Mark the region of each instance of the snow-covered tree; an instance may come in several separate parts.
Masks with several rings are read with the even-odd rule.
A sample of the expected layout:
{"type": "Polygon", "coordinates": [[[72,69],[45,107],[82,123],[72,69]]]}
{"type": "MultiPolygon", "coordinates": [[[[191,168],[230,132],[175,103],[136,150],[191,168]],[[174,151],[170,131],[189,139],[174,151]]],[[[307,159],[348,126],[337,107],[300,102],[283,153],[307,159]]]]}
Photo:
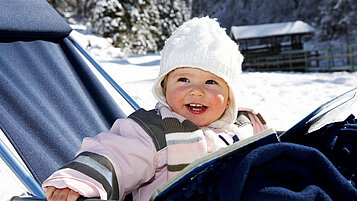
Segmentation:
{"type": "Polygon", "coordinates": [[[168,1],[162,0],[88,0],[81,0],[82,2],[84,15],[88,17],[94,31],[104,36],[112,39],[113,45],[122,49],[125,53],[130,54],[136,53],[137,54],[157,52],[162,47],[165,40],[172,32],[175,28],[191,17],[190,16],[189,5],[183,4],[181,0],[172,0],[168,1]]]}
{"type": "Polygon", "coordinates": [[[63,15],[68,11],[85,18],[90,24],[93,31],[103,36],[111,39],[114,46],[121,48],[124,53],[131,54],[137,54],[157,52],[161,49],[167,37],[180,25],[191,17],[191,4],[192,0],[47,0],[63,15]]]}
{"type": "Polygon", "coordinates": [[[346,42],[350,44],[350,36],[354,31],[357,27],[356,25],[357,15],[356,17],[357,11],[357,6],[355,0],[325,0],[324,4],[323,4],[318,7],[320,15],[317,18],[317,22],[320,28],[320,35],[322,39],[328,40],[332,39],[336,39],[342,36],[346,36],[346,42]]]}

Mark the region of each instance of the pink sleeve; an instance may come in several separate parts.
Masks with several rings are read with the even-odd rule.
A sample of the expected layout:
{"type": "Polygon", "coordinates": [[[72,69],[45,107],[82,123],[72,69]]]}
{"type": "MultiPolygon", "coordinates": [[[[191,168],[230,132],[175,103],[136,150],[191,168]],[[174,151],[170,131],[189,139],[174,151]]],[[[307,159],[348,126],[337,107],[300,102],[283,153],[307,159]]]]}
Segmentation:
{"type": "MultiPolygon", "coordinates": [[[[140,126],[130,119],[118,119],[113,125],[109,132],[103,132],[92,138],[86,138],[83,140],[82,147],[78,153],[86,151],[96,153],[106,157],[112,164],[115,170],[118,182],[120,201],[124,198],[127,193],[137,188],[141,185],[151,180],[155,174],[156,166],[156,150],[152,140],[140,126]]],[[[74,170],[64,169],[56,172],[48,179],[44,182],[43,186],[69,187],[84,196],[99,197],[102,199],[108,198],[102,185],[87,176],[74,170]]]]}
{"type": "Polygon", "coordinates": [[[106,199],[107,198],[107,194],[105,190],[101,184],[95,180],[82,173],[75,170],[66,168],[67,169],[62,169],[57,171],[51,175],[48,179],[46,179],[42,185],[43,190],[44,189],[50,186],[53,186],[60,189],[65,188],[69,188],[77,192],[83,196],[86,197],[90,198],[99,197],[102,199],[106,199]]]}

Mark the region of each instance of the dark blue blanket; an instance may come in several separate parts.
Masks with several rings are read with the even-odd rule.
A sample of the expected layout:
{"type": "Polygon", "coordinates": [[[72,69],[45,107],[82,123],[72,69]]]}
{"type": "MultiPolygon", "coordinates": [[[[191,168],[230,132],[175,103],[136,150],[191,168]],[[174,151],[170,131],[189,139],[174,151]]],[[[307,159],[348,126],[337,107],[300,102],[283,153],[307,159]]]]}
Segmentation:
{"type": "Polygon", "coordinates": [[[250,201],[254,200],[289,201],[321,201],[336,200],[347,201],[357,200],[357,191],[354,185],[353,176],[357,172],[356,159],[356,153],[357,147],[355,141],[357,134],[357,122],[352,115],[345,121],[328,125],[317,131],[309,135],[301,135],[298,142],[293,143],[287,142],[269,144],[261,146],[243,154],[238,152],[223,158],[213,164],[209,165],[206,169],[190,179],[183,181],[173,189],[157,197],[155,200],[221,200],[225,201],[240,200],[245,200],[250,201]],[[325,146],[331,148],[331,146],[335,149],[327,154],[325,146]],[[335,140],[337,135],[339,140],[335,140]],[[347,154],[348,157],[343,157],[347,154]]]}
{"type": "Polygon", "coordinates": [[[156,200],[221,200],[225,201],[240,200],[245,200],[250,201],[257,200],[286,201],[339,200],[344,201],[353,200],[357,200],[357,191],[322,153],[315,149],[310,147],[289,143],[277,143],[260,147],[252,151],[244,157],[238,156],[233,156],[227,161],[217,166],[213,166],[179,187],[156,200]]]}
{"type": "Polygon", "coordinates": [[[313,132],[306,135],[301,135],[293,141],[297,143],[316,148],[323,153],[346,178],[350,183],[356,186],[357,180],[357,118],[356,120],[352,114],[345,121],[329,124],[318,130],[313,132]]]}
{"type": "Polygon", "coordinates": [[[339,172],[327,158],[316,149],[291,143],[276,143],[278,144],[267,145],[254,150],[242,160],[236,162],[240,164],[236,167],[231,167],[220,180],[218,194],[219,200],[272,200],[276,201],[281,200],[299,201],[316,200],[357,200],[357,191],[339,172]]]}

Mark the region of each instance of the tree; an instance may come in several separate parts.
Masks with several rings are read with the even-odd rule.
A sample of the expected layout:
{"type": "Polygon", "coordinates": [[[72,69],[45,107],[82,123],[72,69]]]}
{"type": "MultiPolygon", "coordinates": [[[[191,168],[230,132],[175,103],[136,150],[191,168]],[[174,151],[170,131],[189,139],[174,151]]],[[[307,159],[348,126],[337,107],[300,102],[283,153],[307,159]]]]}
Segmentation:
{"type": "Polygon", "coordinates": [[[163,46],[164,42],[174,29],[190,18],[188,5],[184,4],[179,0],[169,0],[171,1],[160,0],[80,0],[83,7],[83,15],[87,17],[92,26],[92,28],[95,32],[113,40],[113,45],[122,49],[122,51],[128,54],[140,54],[157,52],[163,46]]]}
{"type": "Polygon", "coordinates": [[[318,18],[318,23],[321,30],[320,36],[324,39],[330,40],[332,39],[336,39],[341,36],[345,36],[347,44],[351,43],[350,42],[350,35],[353,27],[356,26],[352,24],[357,20],[356,13],[357,5],[352,0],[327,0],[326,2],[318,7],[321,17],[318,18]]]}

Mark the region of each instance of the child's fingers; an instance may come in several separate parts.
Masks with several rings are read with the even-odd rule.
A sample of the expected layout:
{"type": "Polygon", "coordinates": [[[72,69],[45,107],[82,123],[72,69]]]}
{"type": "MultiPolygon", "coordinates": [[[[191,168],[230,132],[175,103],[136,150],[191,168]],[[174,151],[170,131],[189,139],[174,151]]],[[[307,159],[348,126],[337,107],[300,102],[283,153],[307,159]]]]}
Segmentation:
{"type": "Polygon", "coordinates": [[[68,196],[70,192],[70,189],[66,188],[65,189],[61,189],[57,199],[57,201],[66,201],[68,200],[68,196]]]}
{"type": "Polygon", "coordinates": [[[76,192],[72,190],[71,189],[67,198],[67,201],[75,201],[80,197],[79,193],[76,192]]]}
{"type": "Polygon", "coordinates": [[[51,187],[47,187],[45,191],[45,195],[47,199],[47,200],[51,200],[53,194],[56,189],[55,187],[49,186],[51,187]]]}
{"type": "Polygon", "coordinates": [[[55,188],[54,192],[53,192],[51,197],[49,201],[59,201],[59,196],[63,189],[59,189],[55,188]]]}
{"type": "Polygon", "coordinates": [[[63,189],[58,189],[56,188],[51,197],[48,201],[67,201],[68,199],[69,194],[71,190],[67,188],[63,189]]]}
{"type": "Polygon", "coordinates": [[[51,187],[47,187],[45,191],[45,195],[48,201],[75,201],[80,197],[79,193],[67,188],[63,189],[58,189],[54,187],[50,186],[51,187]]]}

